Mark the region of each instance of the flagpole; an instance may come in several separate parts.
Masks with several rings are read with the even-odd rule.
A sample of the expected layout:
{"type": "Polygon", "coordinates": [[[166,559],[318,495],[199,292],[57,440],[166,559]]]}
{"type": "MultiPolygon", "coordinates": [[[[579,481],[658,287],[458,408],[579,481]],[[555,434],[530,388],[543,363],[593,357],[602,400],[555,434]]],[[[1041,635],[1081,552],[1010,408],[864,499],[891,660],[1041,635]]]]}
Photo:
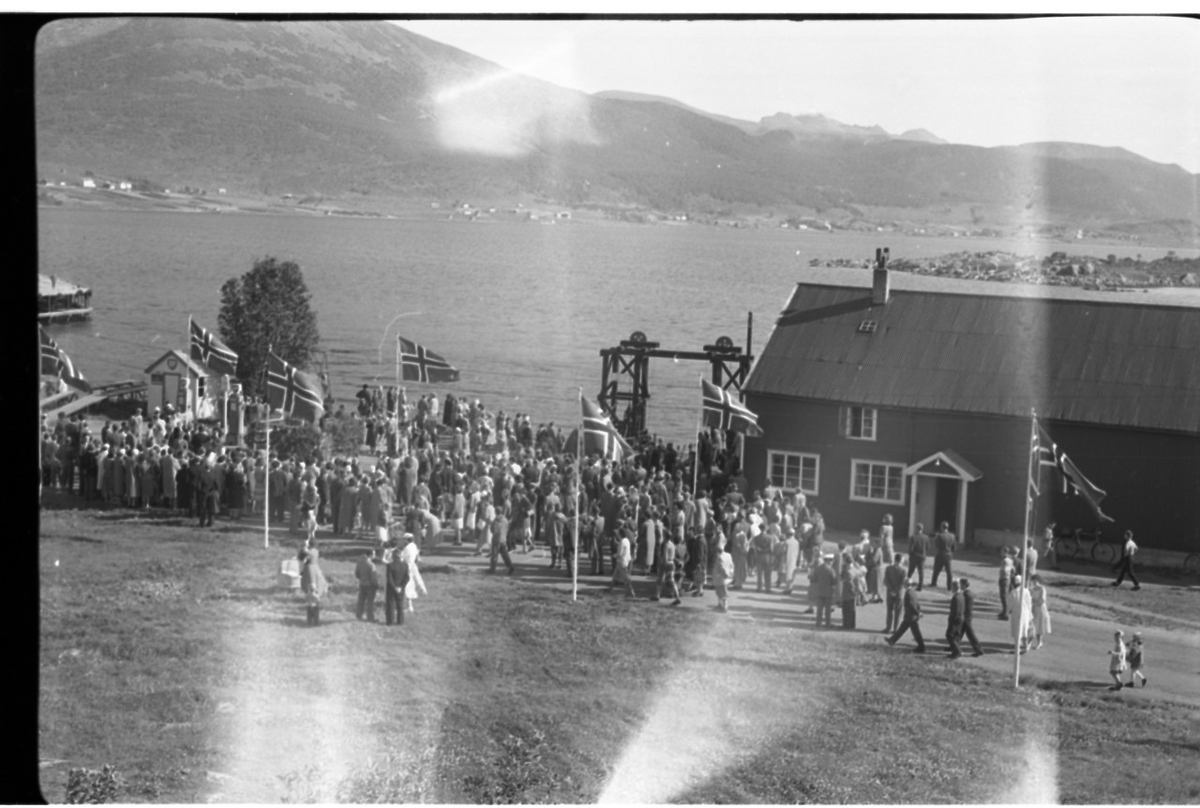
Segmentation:
{"type": "Polygon", "coordinates": [[[270,417],[271,411],[269,397],[265,409],[264,425],[266,438],[264,465],[265,472],[264,479],[264,549],[269,549],[270,480],[271,467],[270,452],[270,417]]]}
{"type": "MultiPolygon", "coordinates": [[[[703,425],[703,406],[702,406],[695,433],[696,443],[695,443],[693,484],[692,493],[693,499],[697,496],[698,480],[698,473],[700,462],[700,435],[703,425]]],[[[703,398],[703,376],[699,375],[700,384],[703,398]]]]}
{"type": "MultiPolygon", "coordinates": [[[[191,410],[193,427],[198,416],[198,407],[199,387],[198,383],[199,377],[197,377],[197,382],[195,390],[191,397],[191,410]]],[[[191,344],[193,325],[193,319],[191,314],[189,314],[189,321],[187,339],[187,355],[191,360],[191,344]]]]}
{"type": "MultiPolygon", "coordinates": [[[[577,436],[575,459],[574,524],[574,541],[575,549],[573,554],[572,573],[572,602],[577,601],[578,561],[581,548],[579,496],[581,485],[581,456],[584,442],[583,421],[581,416],[580,426],[577,436]]],[[[582,415],[582,389],[580,386],[579,391],[580,410],[582,415]]]]}
{"type": "Polygon", "coordinates": [[[1018,628],[1014,642],[1014,660],[1013,685],[1015,689],[1019,688],[1021,645],[1025,618],[1024,611],[1024,590],[1028,584],[1027,578],[1028,562],[1029,529],[1033,498],[1030,494],[1029,482],[1034,479],[1034,464],[1041,462],[1032,449],[1037,439],[1037,427],[1036,410],[1031,408],[1031,436],[1028,442],[1027,477],[1025,514],[1023,526],[1022,567],[1020,578],[1021,583],[1016,595],[1015,608],[1018,628]]]}
{"type": "MultiPolygon", "coordinates": [[[[265,413],[264,419],[265,433],[265,453],[264,466],[265,470],[264,483],[264,549],[269,549],[270,484],[271,463],[270,450],[270,440],[271,410],[269,389],[264,389],[265,413]]],[[[268,346],[268,367],[270,360],[270,356],[273,350],[273,345],[268,346]]]]}

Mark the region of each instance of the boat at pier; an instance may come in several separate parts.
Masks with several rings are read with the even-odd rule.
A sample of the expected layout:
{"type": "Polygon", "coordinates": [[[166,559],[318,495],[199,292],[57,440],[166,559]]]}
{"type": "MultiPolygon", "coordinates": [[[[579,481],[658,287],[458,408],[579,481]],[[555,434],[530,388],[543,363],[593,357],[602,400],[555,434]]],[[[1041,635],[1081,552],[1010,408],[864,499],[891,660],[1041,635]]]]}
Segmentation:
{"type": "Polygon", "coordinates": [[[38,295],[38,318],[41,323],[64,322],[87,319],[92,315],[91,300],[92,290],[80,286],[56,277],[39,274],[38,295]]]}

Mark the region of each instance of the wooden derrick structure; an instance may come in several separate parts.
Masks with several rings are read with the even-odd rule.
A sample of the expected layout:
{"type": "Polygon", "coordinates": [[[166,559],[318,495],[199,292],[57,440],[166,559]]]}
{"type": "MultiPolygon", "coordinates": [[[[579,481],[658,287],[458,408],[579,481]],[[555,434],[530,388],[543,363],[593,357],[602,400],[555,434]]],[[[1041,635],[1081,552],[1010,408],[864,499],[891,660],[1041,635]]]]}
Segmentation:
{"type": "Polygon", "coordinates": [[[724,390],[735,389],[741,399],[742,389],[753,361],[752,348],[752,313],[748,313],[745,353],[728,336],[721,336],[712,344],[704,345],[702,351],[682,351],[663,349],[658,342],[650,342],[642,331],[636,331],[615,347],[601,349],[602,368],[601,389],[597,396],[598,403],[625,437],[636,437],[646,429],[646,406],[651,396],[649,385],[649,361],[653,358],[705,361],[710,365],[712,383],[724,390]],[[621,377],[626,377],[627,386],[622,388],[621,377]]]}

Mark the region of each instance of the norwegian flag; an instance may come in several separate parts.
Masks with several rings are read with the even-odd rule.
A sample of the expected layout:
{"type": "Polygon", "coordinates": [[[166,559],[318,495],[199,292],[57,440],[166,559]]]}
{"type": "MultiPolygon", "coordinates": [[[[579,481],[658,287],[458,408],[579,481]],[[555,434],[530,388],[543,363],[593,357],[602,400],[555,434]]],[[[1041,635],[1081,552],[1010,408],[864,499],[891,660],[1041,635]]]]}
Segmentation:
{"type": "Polygon", "coordinates": [[[39,329],[41,349],[41,374],[59,377],[63,382],[83,392],[91,392],[91,386],[82,373],[78,372],[67,354],[61,350],[53,338],[39,324],[39,329]]]}
{"type": "Polygon", "coordinates": [[[267,380],[267,395],[269,406],[273,409],[278,409],[290,415],[312,422],[318,421],[324,412],[320,383],[311,375],[298,370],[272,352],[269,356],[267,380]]]}
{"type": "Polygon", "coordinates": [[[627,455],[632,453],[632,448],[617,431],[609,417],[597,406],[581,395],[581,400],[583,427],[583,454],[597,454],[613,460],[620,460],[627,455]]]}
{"type": "Polygon", "coordinates": [[[757,422],[757,415],[735,399],[732,394],[701,378],[703,415],[701,420],[705,426],[741,432],[751,437],[759,437],[764,434],[757,422]]]}
{"type": "Polygon", "coordinates": [[[238,355],[224,344],[213,334],[189,318],[191,342],[190,354],[192,358],[215,373],[232,376],[236,374],[238,355]]]}
{"type": "Polygon", "coordinates": [[[454,382],[459,381],[459,371],[439,355],[412,341],[398,336],[401,377],[404,381],[431,383],[454,382]]]}
{"type": "MultiPolygon", "coordinates": [[[[1103,513],[1099,505],[1108,494],[1086,478],[1069,457],[1052,441],[1038,423],[1032,441],[1031,451],[1040,466],[1054,467],[1062,477],[1063,493],[1072,492],[1083,497],[1099,519],[1105,522],[1114,522],[1113,518],[1103,513]]],[[[1029,483],[1031,496],[1035,497],[1040,493],[1036,481],[1031,478],[1029,483]]]]}

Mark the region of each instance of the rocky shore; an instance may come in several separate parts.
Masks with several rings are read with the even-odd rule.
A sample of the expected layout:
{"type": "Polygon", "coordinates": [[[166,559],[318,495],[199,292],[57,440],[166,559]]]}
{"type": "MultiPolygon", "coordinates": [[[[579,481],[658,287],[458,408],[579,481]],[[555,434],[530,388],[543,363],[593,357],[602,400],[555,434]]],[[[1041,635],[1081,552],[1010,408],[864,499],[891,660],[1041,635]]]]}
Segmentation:
{"type": "MultiPolygon", "coordinates": [[[[938,257],[921,259],[895,258],[889,262],[888,269],[918,274],[967,279],[1029,284],[1066,285],[1094,289],[1114,289],[1160,287],[1200,287],[1200,259],[1179,258],[1172,255],[1150,261],[1110,256],[1106,259],[1098,259],[1092,256],[1073,256],[1063,252],[1055,252],[1046,257],[1025,256],[1000,251],[958,252],[938,257]]],[[[841,259],[829,260],[813,259],[809,266],[862,267],[872,265],[861,260],[841,259]]]]}

